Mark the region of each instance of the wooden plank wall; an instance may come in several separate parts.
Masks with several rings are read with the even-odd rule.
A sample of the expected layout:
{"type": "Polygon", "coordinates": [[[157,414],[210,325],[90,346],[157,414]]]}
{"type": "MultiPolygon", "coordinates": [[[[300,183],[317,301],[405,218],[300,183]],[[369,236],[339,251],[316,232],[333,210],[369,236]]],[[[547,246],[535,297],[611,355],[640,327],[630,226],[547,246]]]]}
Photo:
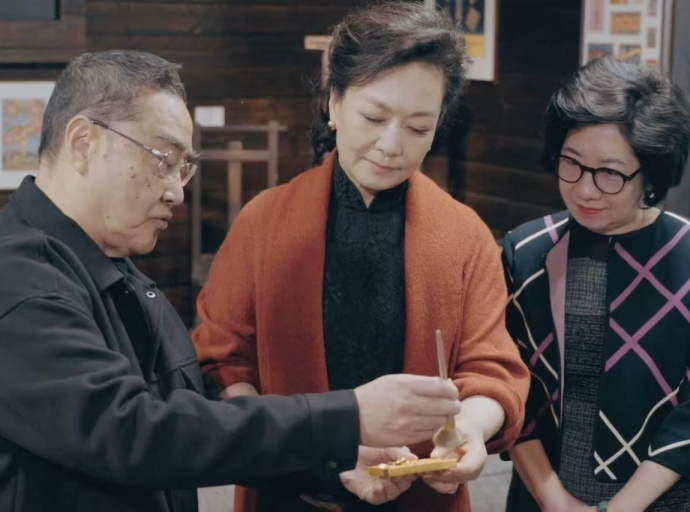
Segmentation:
{"type": "Polygon", "coordinates": [[[562,208],[555,178],[540,171],[539,162],[542,146],[544,111],[549,98],[564,77],[576,69],[578,62],[581,0],[500,0],[498,53],[499,53],[498,83],[474,82],[470,85],[463,110],[458,117],[463,124],[450,130],[447,150],[450,160],[433,156],[429,163],[435,168],[450,169],[449,182],[450,190],[456,197],[477,210],[498,237],[519,224],[562,208]]]}
{"type": "MultiPolygon", "coordinates": [[[[307,133],[312,115],[310,80],[318,75],[320,54],[303,50],[303,37],[308,34],[323,34],[351,8],[368,3],[364,0],[87,0],[87,44],[90,51],[125,48],[151,51],[183,65],[183,78],[188,90],[190,107],[204,104],[225,106],[227,123],[263,123],[274,119],[290,128],[280,139],[280,181],[284,183],[310,166],[307,133]]],[[[543,107],[562,77],[577,66],[580,0],[500,0],[499,67],[498,84],[472,83],[462,115],[465,123],[448,131],[448,144],[439,144],[424,169],[440,184],[478,211],[498,236],[520,222],[560,208],[555,180],[538,172],[543,107]],[[445,155],[447,149],[452,156],[450,168],[445,155]]],[[[151,255],[137,259],[138,266],[160,284],[187,322],[191,317],[189,282],[189,234],[187,205],[178,208],[175,220],[151,255]]],[[[225,184],[223,172],[204,180],[205,243],[211,250],[219,244],[225,233],[225,184]]],[[[52,79],[59,71],[59,67],[25,67],[0,64],[0,79],[52,79]]],[[[265,186],[265,176],[260,167],[245,166],[245,200],[252,197],[265,186]]],[[[246,147],[259,147],[264,142],[257,136],[243,138],[246,147]]],[[[9,195],[0,191],[0,207],[9,195]]]]}

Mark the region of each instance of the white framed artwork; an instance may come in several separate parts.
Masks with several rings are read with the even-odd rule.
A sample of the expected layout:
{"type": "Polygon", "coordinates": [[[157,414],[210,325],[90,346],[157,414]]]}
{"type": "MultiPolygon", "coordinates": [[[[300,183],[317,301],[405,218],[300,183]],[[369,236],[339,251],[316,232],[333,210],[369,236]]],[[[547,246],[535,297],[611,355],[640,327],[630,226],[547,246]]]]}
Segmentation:
{"type": "Polygon", "coordinates": [[[425,5],[430,8],[443,10],[447,12],[453,20],[460,23],[464,34],[467,47],[467,51],[470,61],[467,77],[471,80],[495,82],[497,73],[497,45],[498,23],[498,0],[425,0],[425,5]]]}
{"type": "Polygon", "coordinates": [[[673,0],[584,0],[582,6],[582,20],[580,56],[581,65],[600,57],[607,56],[648,66],[657,67],[666,73],[670,73],[670,45],[671,37],[673,0]]]}
{"type": "Polygon", "coordinates": [[[38,153],[44,112],[54,87],[54,82],[0,82],[0,190],[16,189],[26,176],[35,175],[38,169],[38,153]]]}

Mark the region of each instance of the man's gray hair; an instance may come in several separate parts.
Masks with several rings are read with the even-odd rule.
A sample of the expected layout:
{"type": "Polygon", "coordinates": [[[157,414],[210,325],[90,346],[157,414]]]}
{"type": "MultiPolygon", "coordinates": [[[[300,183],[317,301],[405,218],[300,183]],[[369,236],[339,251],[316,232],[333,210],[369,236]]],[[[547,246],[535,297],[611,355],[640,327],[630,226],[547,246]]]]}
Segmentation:
{"type": "Polygon", "coordinates": [[[176,95],[186,102],[186,93],[179,75],[180,66],[150,53],[135,51],[116,50],[96,53],[86,53],[75,59],[68,65],[57,81],[44,115],[39,152],[39,157],[55,157],[63,140],[69,120],[80,114],[106,122],[113,121],[132,120],[136,118],[135,100],[146,90],[161,90],[176,95]]]}

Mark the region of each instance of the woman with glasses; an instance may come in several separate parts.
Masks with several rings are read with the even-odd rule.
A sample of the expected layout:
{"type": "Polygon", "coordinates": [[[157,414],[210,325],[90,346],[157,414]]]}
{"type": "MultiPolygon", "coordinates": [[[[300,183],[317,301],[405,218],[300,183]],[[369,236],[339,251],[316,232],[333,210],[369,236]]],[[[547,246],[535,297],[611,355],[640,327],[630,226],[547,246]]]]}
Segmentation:
{"type": "Polygon", "coordinates": [[[507,310],[508,327],[533,375],[523,429],[517,444],[509,453],[515,469],[508,502],[508,511],[690,511],[690,383],[690,221],[663,210],[662,201],[683,175],[690,143],[690,106],[679,90],[657,71],[610,59],[593,61],[568,80],[552,97],[548,108],[543,165],[558,177],[559,189],[568,211],[521,225],[505,237],[503,260],[510,292],[507,310]]]}

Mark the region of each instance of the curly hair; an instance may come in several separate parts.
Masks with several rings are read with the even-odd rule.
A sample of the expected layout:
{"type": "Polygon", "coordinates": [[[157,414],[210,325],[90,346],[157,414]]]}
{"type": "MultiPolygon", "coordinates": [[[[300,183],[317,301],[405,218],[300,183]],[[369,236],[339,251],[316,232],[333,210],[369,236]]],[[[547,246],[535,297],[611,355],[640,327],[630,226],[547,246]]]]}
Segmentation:
{"type": "Polygon", "coordinates": [[[669,189],[679,184],[683,175],[690,145],[690,106],[683,92],[658,70],[607,57],[592,61],[583,67],[566,81],[551,98],[547,110],[544,150],[542,156],[542,164],[547,171],[556,173],[555,157],[560,153],[567,134],[573,129],[581,126],[601,124],[614,124],[619,126],[622,133],[640,162],[645,188],[643,202],[647,207],[655,206],[666,197],[669,189]]]}

